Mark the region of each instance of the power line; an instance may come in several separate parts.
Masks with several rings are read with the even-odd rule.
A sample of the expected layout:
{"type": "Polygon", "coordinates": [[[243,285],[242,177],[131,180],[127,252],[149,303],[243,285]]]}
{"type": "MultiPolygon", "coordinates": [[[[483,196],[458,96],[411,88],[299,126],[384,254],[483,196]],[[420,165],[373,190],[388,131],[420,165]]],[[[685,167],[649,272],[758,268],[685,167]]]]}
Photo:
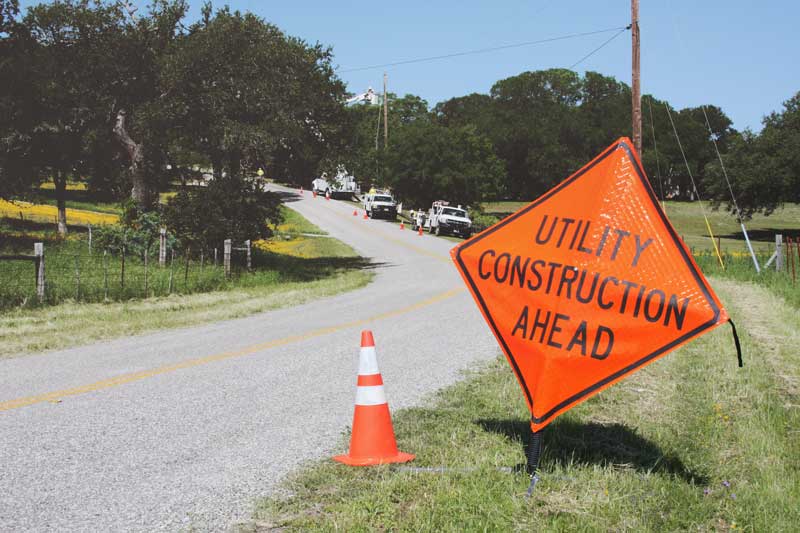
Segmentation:
{"type": "Polygon", "coordinates": [[[619,31],[599,46],[593,50],[576,62],[572,64],[569,68],[570,70],[584,61],[609,44],[617,37],[625,31],[631,28],[630,24],[629,26],[623,28],[619,28],[619,31]]]}
{"type": "Polygon", "coordinates": [[[338,73],[345,73],[376,69],[380,69],[402,65],[432,61],[485,53],[502,50],[517,48],[559,41],[617,31],[618,33],[613,36],[599,47],[576,63],[576,65],[589,57],[612,40],[629,27],[617,27],[589,32],[577,33],[560,36],[538,40],[506,45],[447,54],[406,60],[362,67],[337,70],[338,73]]]}

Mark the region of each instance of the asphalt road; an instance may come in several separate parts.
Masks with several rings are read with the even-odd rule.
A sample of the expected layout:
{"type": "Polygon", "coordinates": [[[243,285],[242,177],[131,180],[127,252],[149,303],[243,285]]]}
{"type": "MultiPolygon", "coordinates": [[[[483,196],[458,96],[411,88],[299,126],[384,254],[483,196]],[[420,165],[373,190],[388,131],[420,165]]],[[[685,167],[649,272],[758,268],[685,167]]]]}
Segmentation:
{"type": "Polygon", "coordinates": [[[0,361],[0,531],[89,531],[220,530],[249,517],[255,500],[275,489],[281,478],[304,462],[343,451],[335,448],[352,418],[360,329],[373,329],[389,403],[392,410],[423,402],[427,394],[459,378],[462,369],[497,355],[497,347],[448,256],[452,242],[398,228],[398,224],[354,217],[352,204],[312,197],[308,190],[303,197],[291,195],[289,206],[375,262],[376,280],[363,289],[302,305],[230,321],[115,340],[78,348],[0,361]]]}

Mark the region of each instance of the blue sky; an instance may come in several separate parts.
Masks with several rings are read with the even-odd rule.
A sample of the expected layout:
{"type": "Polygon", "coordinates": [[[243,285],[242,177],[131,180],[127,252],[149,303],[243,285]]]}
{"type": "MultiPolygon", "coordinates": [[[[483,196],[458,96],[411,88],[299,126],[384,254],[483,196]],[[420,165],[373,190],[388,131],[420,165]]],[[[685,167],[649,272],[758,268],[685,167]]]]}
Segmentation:
{"type": "MultiPolygon", "coordinates": [[[[780,108],[784,102],[800,89],[797,61],[800,42],[795,26],[800,19],[800,1],[775,0],[765,2],[708,0],[694,1],[640,0],[640,23],[642,34],[642,90],[679,107],[718,104],[733,119],[735,128],[760,130],[762,116],[780,108]]],[[[630,0],[548,0],[466,1],[338,2],[311,0],[299,2],[229,0],[231,8],[252,11],[292,35],[333,46],[337,65],[346,69],[530,41],[628,25],[630,18],[630,0]]],[[[570,66],[614,34],[610,33],[557,42],[450,59],[387,68],[390,92],[419,94],[431,105],[449,98],[476,92],[487,93],[495,81],[530,70],[570,66]]],[[[626,32],[574,69],[580,71],[593,70],[630,83],[630,32],[626,32]]],[[[351,92],[361,93],[369,86],[380,88],[384,69],[340,73],[351,92]]],[[[191,0],[190,22],[198,18],[201,0],[191,0]]]]}

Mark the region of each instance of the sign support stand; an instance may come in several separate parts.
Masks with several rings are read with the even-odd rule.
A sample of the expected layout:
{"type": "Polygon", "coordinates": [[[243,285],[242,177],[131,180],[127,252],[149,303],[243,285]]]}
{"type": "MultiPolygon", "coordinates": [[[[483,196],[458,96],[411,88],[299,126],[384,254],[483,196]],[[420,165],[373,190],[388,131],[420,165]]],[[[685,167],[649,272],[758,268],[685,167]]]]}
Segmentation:
{"type": "Polygon", "coordinates": [[[542,442],[541,444],[542,435],[544,430],[534,431],[531,428],[531,439],[529,443],[527,457],[527,472],[532,477],[526,494],[526,498],[530,498],[537,482],[540,480],[536,473],[538,466],[541,453],[542,442]]]}

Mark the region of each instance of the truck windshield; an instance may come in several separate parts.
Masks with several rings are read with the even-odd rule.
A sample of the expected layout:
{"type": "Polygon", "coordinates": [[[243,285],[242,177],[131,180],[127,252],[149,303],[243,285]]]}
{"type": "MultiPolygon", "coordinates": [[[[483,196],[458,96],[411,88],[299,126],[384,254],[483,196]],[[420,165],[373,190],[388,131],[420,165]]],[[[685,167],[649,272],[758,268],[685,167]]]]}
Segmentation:
{"type": "Polygon", "coordinates": [[[451,216],[458,217],[466,218],[467,216],[466,212],[460,209],[452,208],[443,208],[442,214],[451,216]]]}
{"type": "Polygon", "coordinates": [[[390,196],[389,196],[378,195],[374,196],[373,201],[382,202],[392,202],[392,197],[390,196]]]}

